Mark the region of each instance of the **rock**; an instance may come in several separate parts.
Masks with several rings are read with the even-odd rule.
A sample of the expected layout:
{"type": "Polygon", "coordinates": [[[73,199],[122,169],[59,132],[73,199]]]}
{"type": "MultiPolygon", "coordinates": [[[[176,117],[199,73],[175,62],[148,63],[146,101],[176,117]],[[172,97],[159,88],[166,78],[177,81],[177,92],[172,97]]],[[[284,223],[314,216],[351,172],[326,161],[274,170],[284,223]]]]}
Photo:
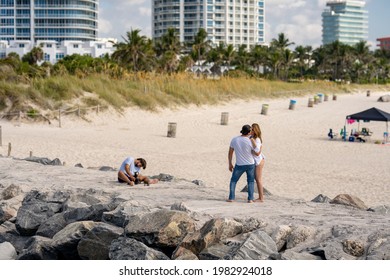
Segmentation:
{"type": "Polygon", "coordinates": [[[48,238],[40,236],[33,236],[26,245],[26,248],[22,251],[18,257],[18,260],[58,260],[59,258],[59,252],[51,246],[51,244],[52,240],[48,238]]]}
{"type": "Polygon", "coordinates": [[[109,252],[109,258],[112,260],[170,260],[166,255],[159,251],[155,250],[136,240],[131,238],[121,237],[112,241],[109,252]]]}
{"type": "Polygon", "coordinates": [[[316,229],[314,227],[303,225],[293,226],[291,233],[288,235],[287,239],[286,248],[289,249],[293,248],[299,244],[304,242],[308,240],[308,239],[312,239],[316,233],[316,229]]]}
{"type": "Polygon", "coordinates": [[[59,252],[59,258],[66,260],[73,260],[80,259],[77,248],[79,242],[85,235],[90,230],[95,226],[95,222],[89,221],[80,221],[82,222],[77,222],[69,224],[63,229],[53,236],[52,241],[52,245],[55,250],[59,252]]]}
{"type": "Polygon", "coordinates": [[[205,187],[206,186],[204,182],[201,180],[194,180],[191,182],[199,186],[205,187]]]}
{"type": "Polygon", "coordinates": [[[363,201],[362,201],[358,198],[354,196],[346,194],[340,194],[330,201],[331,204],[339,204],[347,206],[349,206],[364,210],[367,210],[368,207],[365,205],[363,201]]]}
{"type": "Polygon", "coordinates": [[[64,201],[67,198],[65,194],[61,192],[47,193],[41,193],[37,191],[32,191],[27,194],[22,203],[22,206],[19,208],[16,219],[16,227],[21,235],[31,236],[35,234],[41,224],[45,221],[50,217],[62,210],[62,205],[64,201]]]}
{"type": "Polygon", "coordinates": [[[40,225],[36,233],[36,235],[51,238],[68,224],[65,218],[63,213],[58,213],[50,217],[42,223],[40,225]]]}
{"type": "Polygon", "coordinates": [[[15,249],[11,243],[9,242],[2,242],[4,243],[0,243],[0,260],[15,260],[17,256],[17,253],[15,249]]]}
{"type": "Polygon", "coordinates": [[[390,205],[380,205],[382,206],[370,207],[367,211],[375,212],[381,214],[390,214],[390,205]]]}
{"type": "Polygon", "coordinates": [[[281,255],[280,260],[321,260],[323,259],[319,256],[314,255],[307,252],[297,252],[290,250],[285,250],[281,255]]]}
{"type": "Polygon", "coordinates": [[[63,212],[64,218],[68,224],[73,222],[80,221],[84,221],[88,220],[95,221],[97,222],[102,220],[103,213],[115,209],[115,205],[111,204],[95,204],[90,206],[77,208],[63,212]]]}
{"type": "Polygon", "coordinates": [[[80,163],[79,163],[75,165],[75,167],[84,168],[82,164],[80,163]]]}
{"type": "Polygon", "coordinates": [[[362,257],[365,251],[365,245],[362,241],[358,240],[346,240],[342,242],[344,252],[345,252],[350,255],[357,257],[362,257]]]}
{"type": "Polygon", "coordinates": [[[17,196],[21,193],[21,189],[20,187],[13,184],[11,184],[11,185],[4,189],[1,193],[0,198],[3,200],[8,200],[17,196]]]}
{"type": "Polygon", "coordinates": [[[135,239],[151,247],[157,247],[164,251],[172,252],[187,234],[193,232],[195,228],[195,222],[184,212],[165,210],[159,210],[155,212],[143,214],[139,214],[129,217],[129,222],[125,229],[125,236],[135,239]]]}
{"type": "Polygon", "coordinates": [[[382,230],[374,233],[370,235],[369,234],[368,241],[369,245],[367,250],[366,259],[369,260],[390,260],[390,233],[388,230],[384,229],[382,230]]]}
{"type": "Polygon", "coordinates": [[[269,255],[278,253],[276,244],[270,236],[265,232],[261,230],[257,230],[248,234],[250,235],[248,237],[244,242],[232,255],[231,259],[236,260],[264,260],[269,259],[269,255]]]}
{"type": "Polygon", "coordinates": [[[172,259],[175,260],[199,260],[197,256],[191,251],[187,249],[182,247],[178,247],[175,251],[173,255],[172,254],[172,259]]]}
{"type": "Polygon", "coordinates": [[[312,202],[323,203],[328,203],[332,200],[330,198],[324,195],[321,194],[319,195],[312,200],[311,200],[312,202]]]}
{"type": "Polygon", "coordinates": [[[233,250],[232,246],[227,245],[223,244],[216,244],[206,248],[199,253],[199,259],[202,260],[219,260],[230,259],[231,251],[233,250]]]}
{"type": "Polygon", "coordinates": [[[114,210],[108,212],[104,212],[102,216],[102,221],[120,227],[124,227],[126,226],[128,222],[128,218],[133,215],[142,213],[146,213],[150,212],[150,208],[146,206],[142,206],[134,205],[132,201],[128,201],[124,203],[123,203],[115,208],[114,210]]]}
{"type": "Polygon", "coordinates": [[[9,220],[16,216],[17,212],[12,208],[11,208],[6,204],[1,203],[0,206],[0,224],[4,223],[4,222],[9,220]]]}
{"type": "Polygon", "coordinates": [[[49,158],[33,157],[28,157],[30,158],[26,158],[23,160],[39,163],[45,165],[49,165],[62,166],[62,165],[61,161],[57,158],[56,158],[53,160],[47,159],[49,158]]]}
{"type": "Polygon", "coordinates": [[[277,227],[271,236],[273,237],[271,238],[275,241],[277,248],[277,250],[280,251],[287,246],[287,240],[289,236],[292,232],[293,231],[291,227],[287,225],[281,225],[277,227]]]}
{"type": "Polygon", "coordinates": [[[200,230],[190,233],[184,238],[180,244],[180,246],[190,250],[196,255],[197,255],[202,251],[212,245],[219,243],[227,238],[232,237],[239,234],[243,232],[243,225],[240,223],[234,220],[226,218],[215,218],[217,219],[212,219],[205,224],[203,226],[200,230]]]}
{"type": "Polygon", "coordinates": [[[101,166],[99,169],[99,171],[116,171],[118,170],[114,168],[109,166],[101,166]]]}
{"type": "Polygon", "coordinates": [[[113,240],[118,238],[119,236],[123,234],[124,230],[125,229],[104,223],[96,223],[94,227],[85,234],[80,241],[77,246],[78,253],[81,259],[90,260],[109,260],[109,255],[110,245],[113,240]]]}
{"type": "Polygon", "coordinates": [[[168,174],[160,173],[159,175],[155,175],[150,177],[152,179],[157,179],[161,182],[171,182],[176,178],[173,176],[168,174]]]}
{"type": "Polygon", "coordinates": [[[376,101],[381,102],[390,102],[390,95],[385,95],[383,96],[382,96],[376,101]]]}

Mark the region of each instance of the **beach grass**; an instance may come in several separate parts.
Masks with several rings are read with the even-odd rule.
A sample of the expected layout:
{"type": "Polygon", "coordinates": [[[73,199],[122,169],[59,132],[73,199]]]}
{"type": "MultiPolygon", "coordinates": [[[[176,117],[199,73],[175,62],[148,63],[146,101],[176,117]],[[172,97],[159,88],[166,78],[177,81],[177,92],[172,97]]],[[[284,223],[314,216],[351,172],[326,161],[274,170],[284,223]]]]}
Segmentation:
{"type": "Polygon", "coordinates": [[[79,106],[86,106],[107,105],[119,110],[132,106],[138,107],[144,110],[156,111],[160,108],[171,108],[190,105],[209,105],[218,104],[236,99],[253,99],[290,98],[320,93],[328,94],[353,92],[368,89],[373,90],[387,88],[389,86],[342,84],[326,81],[314,81],[290,82],[266,80],[257,78],[235,77],[223,77],[216,79],[206,78],[184,73],[173,75],[167,75],[151,73],[126,74],[122,79],[114,79],[108,75],[95,74],[80,78],[74,75],[54,76],[46,78],[36,78],[28,84],[0,81],[0,111],[10,107],[15,110],[24,110],[27,104],[36,106],[48,110],[55,110],[69,103],[74,104],[76,99],[79,106]],[[86,98],[85,93],[90,93],[86,98]]]}

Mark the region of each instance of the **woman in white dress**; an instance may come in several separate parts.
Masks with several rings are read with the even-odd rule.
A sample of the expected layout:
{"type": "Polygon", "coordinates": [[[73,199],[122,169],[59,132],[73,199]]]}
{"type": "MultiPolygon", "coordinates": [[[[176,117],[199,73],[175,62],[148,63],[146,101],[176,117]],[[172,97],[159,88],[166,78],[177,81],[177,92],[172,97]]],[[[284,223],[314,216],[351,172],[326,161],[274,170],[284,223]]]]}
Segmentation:
{"type": "Polygon", "coordinates": [[[254,148],[259,147],[260,147],[260,149],[258,153],[252,152],[254,153],[255,165],[256,165],[255,170],[255,179],[258,191],[259,196],[260,197],[254,201],[261,202],[265,201],[264,200],[263,186],[262,177],[262,172],[265,162],[265,158],[262,152],[263,145],[262,144],[262,138],[260,126],[256,123],[253,123],[251,127],[252,128],[251,135],[251,141],[254,148]]]}

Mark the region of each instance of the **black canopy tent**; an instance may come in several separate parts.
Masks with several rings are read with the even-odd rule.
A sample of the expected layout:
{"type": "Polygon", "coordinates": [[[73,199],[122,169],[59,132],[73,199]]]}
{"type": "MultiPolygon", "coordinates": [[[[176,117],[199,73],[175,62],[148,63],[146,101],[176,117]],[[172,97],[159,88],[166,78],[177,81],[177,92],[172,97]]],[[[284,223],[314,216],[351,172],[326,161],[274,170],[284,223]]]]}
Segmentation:
{"type": "MultiPolygon", "coordinates": [[[[374,107],[373,108],[357,113],[350,115],[346,116],[346,126],[347,124],[347,120],[354,120],[361,121],[359,120],[368,121],[381,121],[386,122],[386,132],[388,136],[388,123],[390,120],[390,114],[374,107]]],[[[346,129],[344,129],[344,134],[346,134],[346,129]]],[[[344,135],[344,139],[345,137],[347,135],[344,135]]]]}

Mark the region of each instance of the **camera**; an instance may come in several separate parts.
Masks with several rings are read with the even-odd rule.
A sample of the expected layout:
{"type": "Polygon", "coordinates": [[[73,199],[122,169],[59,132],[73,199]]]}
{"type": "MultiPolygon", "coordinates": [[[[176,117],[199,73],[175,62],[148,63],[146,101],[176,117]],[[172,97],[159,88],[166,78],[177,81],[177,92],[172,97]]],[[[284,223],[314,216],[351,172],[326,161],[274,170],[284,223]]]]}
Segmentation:
{"type": "Polygon", "coordinates": [[[135,179],[134,182],[135,184],[139,184],[140,182],[140,181],[138,177],[139,173],[137,172],[135,172],[134,175],[135,179]]]}

